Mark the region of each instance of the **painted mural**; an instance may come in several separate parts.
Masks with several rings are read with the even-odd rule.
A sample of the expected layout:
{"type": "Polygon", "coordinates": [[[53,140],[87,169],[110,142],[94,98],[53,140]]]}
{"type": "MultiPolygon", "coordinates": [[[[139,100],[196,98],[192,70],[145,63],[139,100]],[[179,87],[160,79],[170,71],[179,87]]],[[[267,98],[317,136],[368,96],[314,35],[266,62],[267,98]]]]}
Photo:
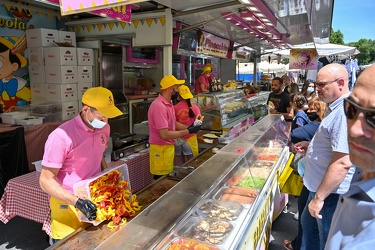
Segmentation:
{"type": "Polygon", "coordinates": [[[13,6],[10,1],[8,6],[7,4],[0,5],[0,106],[4,112],[8,111],[15,106],[26,105],[30,103],[31,99],[30,83],[28,69],[27,52],[26,29],[43,28],[57,29],[62,26],[62,21],[57,14],[56,16],[35,10],[37,8],[28,8],[30,5],[21,5],[13,6]]]}

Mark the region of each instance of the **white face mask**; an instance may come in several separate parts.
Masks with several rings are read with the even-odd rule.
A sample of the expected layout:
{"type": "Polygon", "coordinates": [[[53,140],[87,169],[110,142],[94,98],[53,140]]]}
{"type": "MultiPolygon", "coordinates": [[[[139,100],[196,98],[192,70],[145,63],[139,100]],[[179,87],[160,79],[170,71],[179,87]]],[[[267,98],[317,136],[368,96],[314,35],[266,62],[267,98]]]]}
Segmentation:
{"type": "Polygon", "coordinates": [[[314,92],[314,88],[310,87],[308,87],[307,90],[307,92],[312,93],[314,92]]]}
{"type": "MultiPolygon", "coordinates": [[[[92,127],[96,129],[100,129],[104,127],[106,124],[106,122],[101,121],[95,118],[94,117],[93,121],[89,122],[91,121],[87,118],[87,114],[86,112],[86,117],[87,121],[92,127]]],[[[91,114],[91,109],[90,112],[91,114]]]]}

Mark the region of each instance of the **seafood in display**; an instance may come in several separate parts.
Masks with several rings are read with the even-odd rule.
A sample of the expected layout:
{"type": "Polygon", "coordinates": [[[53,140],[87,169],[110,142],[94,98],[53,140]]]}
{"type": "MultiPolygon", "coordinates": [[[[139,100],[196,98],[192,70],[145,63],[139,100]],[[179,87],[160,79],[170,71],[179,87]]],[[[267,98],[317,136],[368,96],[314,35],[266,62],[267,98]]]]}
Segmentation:
{"type": "Polygon", "coordinates": [[[209,220],[200,220],[196,225],[192,227],[190,231],[186,233],[187,234],[182,236],[187,237],[188,237],[193,239],[208,242],[214,244],[221,244],[228,235],[232,229],[233,227],[229,222],[220,220],[213,221],[209,220]]]}
{"type": "Polygon", "coordinates": [[[168,250],[219,250],[219,248],[209,245],[199,242],[195,240],[189,239],[180,238],[175,240],[174,240],[171,242],[169,247],[168,250]]]}
{"type": "Polygon", "coordinates": [[[229,206],[225,206],[215,201],[208,201],[199,207],[199,209],[194,213],[197,215],[201,217],[213,218],[218,219],[235,220],[238,218],[238,214],[242,211],[237,208],[239,207],[229,206]]]}

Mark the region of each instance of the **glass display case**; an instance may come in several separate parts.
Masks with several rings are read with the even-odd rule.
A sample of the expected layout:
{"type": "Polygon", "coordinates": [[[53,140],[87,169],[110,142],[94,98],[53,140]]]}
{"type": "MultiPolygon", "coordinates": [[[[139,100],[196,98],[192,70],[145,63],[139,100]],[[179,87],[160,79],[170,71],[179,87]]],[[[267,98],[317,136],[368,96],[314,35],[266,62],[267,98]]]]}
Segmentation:
{"type": "Polygon", "coordinates": [[[268,242],[272,224],[274,205],[273,200],[278,186],[277,178],[288,160],[289,154],[286,132],[287,126],[281,115],[267,115],[232,142],[224,147],[198,168],[192,172],[118,231],[95,249],[167,249],[172,244],[178,245],[187,242],[197,245],[205,245],[212,249],[259,249],[268,242]]]}
{"type": "Polygon", "coordinates": [[[248,105],[249,113],[253,115],[254,119],[255,122],[268,114],[268,107],[267,103],[268,97],[270,93],[269,91],[261,91],[255,96],[253,96],[247,99],[248,101],[248,105]]]}
{"type": "Polygon", "coordinates": [[[252,116],[248,112],[248,107],[247,100],[243,91],[241,90],[232,90],[234,91],[223,92],[207,93],[197,94],[197,104],[201,110],[201,114],[204,116],[203,123],[203,128],[207,130],[221,130],[224,128],[230,128],[242,121],[247,119],[252,116]]]}

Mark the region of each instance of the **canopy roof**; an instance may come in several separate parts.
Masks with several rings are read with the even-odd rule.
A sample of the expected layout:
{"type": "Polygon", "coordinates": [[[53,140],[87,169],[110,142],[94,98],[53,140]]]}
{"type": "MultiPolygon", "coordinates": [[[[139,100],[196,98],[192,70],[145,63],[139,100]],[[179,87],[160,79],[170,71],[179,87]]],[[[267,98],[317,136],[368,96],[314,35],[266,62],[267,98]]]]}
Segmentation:
{"type": "MultiPolygon", "coordinates": [[[[359,54],[360,52],[356,47],[334,44],[329,43],[327,44],[315,44],[315,48],[317,49],[318,54],[320,57],[334,55],[340,55],[347,56],[347,57],[359,54]]],[[[268,50],[265,50],[265,53],[263,54],[262,59],[267,60],[265,59],[269,57],[267,56],[271,56],[271,59],[276,59],[281,57],[281,59],[285,58],[289,58],[290,53],[290,49],[279,50],[277,49],[272,49],[268,50]]],[[[314,44],[313,43],[309,43],[307,44],[297,45],[292,48],[296,49],[309,48],[314,48],[314,44]]]]}

